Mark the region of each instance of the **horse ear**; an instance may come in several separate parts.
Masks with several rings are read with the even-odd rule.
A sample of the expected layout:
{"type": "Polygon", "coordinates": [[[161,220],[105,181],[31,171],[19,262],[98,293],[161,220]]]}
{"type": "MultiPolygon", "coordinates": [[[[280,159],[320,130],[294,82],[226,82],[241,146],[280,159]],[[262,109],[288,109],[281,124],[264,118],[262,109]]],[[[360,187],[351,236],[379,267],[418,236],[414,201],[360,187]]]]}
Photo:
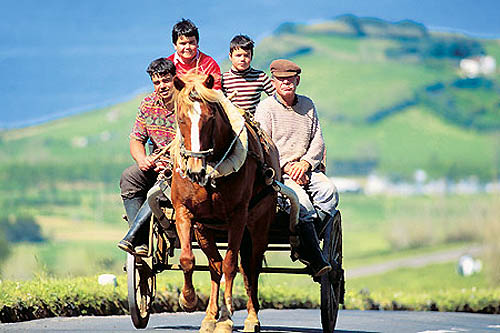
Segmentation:
{"type": "Polygon", "coordinates": [[[175,76],[174,79],[174,85],[177,90],[180,91],[185,87],[185,83],[177,76],[175,76]]]}
{"type": "Polygon", "coordinates": [[[208,74],[208,75],[205,81],[204,82],[204,86],[209,89],[211,89],[213,88],[215,79],[214,78],[211,74],[208,74]]]}

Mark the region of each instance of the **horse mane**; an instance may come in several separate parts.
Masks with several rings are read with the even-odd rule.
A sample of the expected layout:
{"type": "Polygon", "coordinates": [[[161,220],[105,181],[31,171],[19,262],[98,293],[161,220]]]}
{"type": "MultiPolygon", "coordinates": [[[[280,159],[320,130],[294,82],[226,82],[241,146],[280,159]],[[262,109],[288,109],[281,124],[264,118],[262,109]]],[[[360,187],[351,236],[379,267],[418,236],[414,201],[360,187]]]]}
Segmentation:
{"type": "Polygon", "coordinates": [[[179,108],[191,110],[194,103],[192,96],[195,96],[205,103],[219,103],[224,97],[221,91],[206,88],[204,84],[207,76],[199,73],[194,70],[190,70],[181,78],[185,85],[183,89],[179,91],[175,88],[174,98],[176,110],[179,110],[179,108]]]}

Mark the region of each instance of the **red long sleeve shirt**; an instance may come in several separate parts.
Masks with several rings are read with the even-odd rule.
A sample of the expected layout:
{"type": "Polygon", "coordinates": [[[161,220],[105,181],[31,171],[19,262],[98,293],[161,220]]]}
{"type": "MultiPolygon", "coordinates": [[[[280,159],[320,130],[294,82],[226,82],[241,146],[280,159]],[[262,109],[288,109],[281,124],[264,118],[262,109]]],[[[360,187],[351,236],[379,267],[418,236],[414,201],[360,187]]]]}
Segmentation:
{"type": "Polygon", "coordinates": [[[208,74],[212,74],[215,80],[213,89],[221,90],[221,71],[219,66],[215,60],[211,57],[198,50],[198,54],[188,63],[183,62],[183,60],[178,56],[176,52],[171,55],[166,59],[172,60],[176,68],[177,74],[181,77],[190,70],[197,67],[200,73],[208,74]]]}

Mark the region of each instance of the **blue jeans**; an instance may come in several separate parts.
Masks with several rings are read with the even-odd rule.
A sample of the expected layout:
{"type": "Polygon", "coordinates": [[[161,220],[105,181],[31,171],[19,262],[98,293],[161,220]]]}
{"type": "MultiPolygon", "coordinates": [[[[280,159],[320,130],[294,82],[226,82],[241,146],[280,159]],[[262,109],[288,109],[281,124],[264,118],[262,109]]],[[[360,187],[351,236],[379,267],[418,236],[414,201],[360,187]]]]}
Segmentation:
{"type": "Polygon", "coordinates": [[[318,216],[318,211],[334,216],[340,198],[336,187],[325,174],[317,170],[307,173],[310,179],[309,184],[302,186],[298,184],[294,181],[286,174],[283,175],[284,183],[295,191],[299,199],[300,207],[299,218],[301,222],[313,222],[318,216]]]}

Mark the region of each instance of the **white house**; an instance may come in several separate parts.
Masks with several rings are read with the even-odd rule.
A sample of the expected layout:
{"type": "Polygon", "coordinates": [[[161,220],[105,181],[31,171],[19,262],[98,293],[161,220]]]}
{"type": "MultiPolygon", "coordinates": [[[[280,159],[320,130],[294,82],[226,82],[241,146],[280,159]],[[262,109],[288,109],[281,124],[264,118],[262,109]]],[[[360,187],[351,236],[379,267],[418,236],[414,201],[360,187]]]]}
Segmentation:
{"type": "Polygon", "coordinates": [[[496,72],[496,60],[492,56],[486,55],[488,56],[482,56],[470,58],[465,58],[460,61],[460,70],[464,76],[470,78],[474,78],[483,75],[490,75],[496,72]]]}

